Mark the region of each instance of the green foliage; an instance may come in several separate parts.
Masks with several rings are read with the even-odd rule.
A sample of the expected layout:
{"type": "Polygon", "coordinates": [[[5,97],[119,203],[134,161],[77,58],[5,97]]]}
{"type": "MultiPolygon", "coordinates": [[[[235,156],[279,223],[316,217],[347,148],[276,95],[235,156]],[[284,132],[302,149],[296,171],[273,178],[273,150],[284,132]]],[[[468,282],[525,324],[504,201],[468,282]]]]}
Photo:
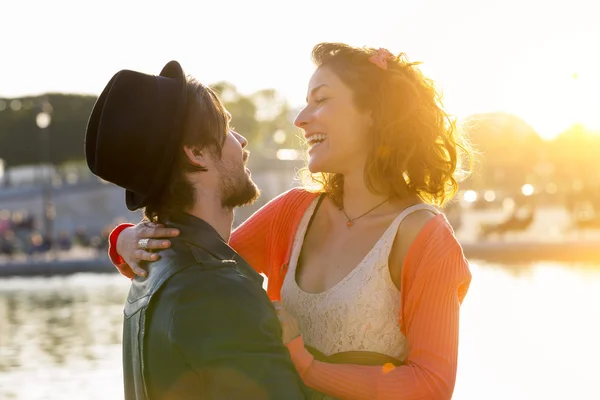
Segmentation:
{"type": "Polygon", "coordinates": [[[252,150],[273,151],[279,148],[300,148],[301,144],[297,139],[297,130],[293,125],[292,121],[294,117],[287,102],[273,89],[264,89],[247,96],[237,91],[236,87],[227,82],[219,82],[210,86],[220,94],[225,106],[232,115],[232,125],[236,131],[248,139],[249,143],[248,147],[252,150]],[[285,140],[277,142],[284,134],[285,140]]]}
{"type": "Polygon", "coordinates": [[[50,161],[55,164],[84,159],[84,141],[86,125],[91,111],[96,100],[95,96],[87,96],[63,94],[49,94],[42,96],[1,100],[3,109],[0,113],[0,158],[4,160],[7,166],[13,166],[33,164],[50,161]],[[42,131],[36,124],[36,117],[44,103],[48,103],[52,105],[51,123],[46,131],[42,131]],[[49,150],[49,160],[46,159],[43,135],[47,135],[49,150]]]}

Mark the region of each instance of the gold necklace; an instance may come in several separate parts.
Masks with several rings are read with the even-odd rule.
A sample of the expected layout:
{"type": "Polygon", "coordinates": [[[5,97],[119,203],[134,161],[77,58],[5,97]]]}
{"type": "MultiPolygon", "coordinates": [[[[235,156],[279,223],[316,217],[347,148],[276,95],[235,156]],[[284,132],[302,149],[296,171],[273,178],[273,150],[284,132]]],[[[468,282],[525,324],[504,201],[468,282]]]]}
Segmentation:
{"type": "Polygon", "coordinates": [[[381,206],[389,200],[389,197],[382,202],[377,205],[366,212],[354,218],[350,218],[345,211],[343,207],[341,208],[340,209],[347,219],[347,227],[350,228],[353,226],[355,221],[364,216],[368,214],[381,206]]]}

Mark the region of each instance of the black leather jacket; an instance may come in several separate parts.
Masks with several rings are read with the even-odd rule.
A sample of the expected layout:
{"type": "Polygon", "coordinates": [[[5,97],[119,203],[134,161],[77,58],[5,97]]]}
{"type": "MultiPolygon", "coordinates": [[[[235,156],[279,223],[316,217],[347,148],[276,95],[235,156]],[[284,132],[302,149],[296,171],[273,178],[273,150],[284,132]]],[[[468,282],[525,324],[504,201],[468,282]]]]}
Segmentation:
{"type": "Polygon", "coordinates": [[[187,214],[180,214],[166,225],[180,229],[181,235],[173,240],[170,248],[160,252],[161,259],[150,264],[147,278],[136,277],[133,281],[124,310],[123,362],[124,366],[125,400],[232,399],[306,399],[307,392],[291,361],[289,353],[281,340],[281,328],[274,309],[262,287],[263,278],[229,247],[207,222],[187,214]]]}

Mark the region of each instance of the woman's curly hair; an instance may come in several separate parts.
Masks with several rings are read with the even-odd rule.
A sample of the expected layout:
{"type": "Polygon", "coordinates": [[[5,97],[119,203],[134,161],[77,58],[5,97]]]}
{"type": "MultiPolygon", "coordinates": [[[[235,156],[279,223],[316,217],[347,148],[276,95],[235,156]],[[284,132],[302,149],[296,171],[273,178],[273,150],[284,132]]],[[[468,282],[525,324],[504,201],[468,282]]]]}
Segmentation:
{"type": "MultiPolygon", "coordinates": [[[[339,43],[320,43],[313,48],[312,57],[317,67],[329,68],[353,91],[355,105],[361,110],[370,110],[373,118],[372,144],[365,168],[365,181],[370,190],[395,198],[402,198],[415,193],[427,203],[442,206],[455,195],[458,189],[457,177],[468,173],[471,168],[470,146],[458,132],[455,121],[442,107],[441,97],[432,80],[424,76],[415,63],[408,61],[404,52],[387,60],[387,70],[369,61],[370,57],[378,55],[378,50],[373,48],[359,48],[339,43]],[[460,161],[463,156],[469,162],[462,166],[460,161]]],[[[344,175],[332,173],[310,173],[304,168],[304,182],[309,186],[328,193],[341,208],[344,175]]]]}

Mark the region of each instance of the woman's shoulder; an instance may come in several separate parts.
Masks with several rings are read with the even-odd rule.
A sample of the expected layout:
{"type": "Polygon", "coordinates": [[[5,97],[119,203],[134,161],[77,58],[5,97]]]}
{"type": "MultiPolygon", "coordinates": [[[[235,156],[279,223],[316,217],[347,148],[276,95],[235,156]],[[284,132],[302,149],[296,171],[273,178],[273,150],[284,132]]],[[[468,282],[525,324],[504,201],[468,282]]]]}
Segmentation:
{"type": "Polygon", "coordinates": [[[401,221],[397,233],[395,241],[395,247],[399,248],[403,248],[405,253],[414,244],[440,234],[447,225],[447,218],[434,207],[423,203],[419,203],[404,210],[403,213],[408,213],[401,221]]]}
{"type": "Polygon", "coordinates": [[[454,233],[452,228],[445,215],[439,212],[435,214],[427,209],[422,209],[412,213],[406,217],[399,228],[399,232],[402,236],[411,238],[416,242],[423,241],[440,240],[446,241],[454,239],[454,233]]]}
{"type": "Polygon", "coordinates": [[[398,228],[394,243],[392,250],[391,259],[394,260],[392,273],[396,279],[400,280],[400,275],[407,262],[415,259],[415,254],[422,255],[426,243],[444,231],[446,220],[444,216],[426,207],[411,212],[403,218],[398,228]]]}
{"type": "Polygon", "coordinates": [[[422,255],[427,252],[431,252],[438,253],[444,251],[460,251],[462,254],[462,248],[454,234],[453,228],[443,213],[435,215],[424,211],[421,211],[410,214],[403,223],[399,230],[399,237],[410,244],[410,248],[409,253],[422,255]]]}
{"type": "Polygon", "coordinates": [[[443,213],[434,214],[426,210],[420,210],[412,213],[405,218],[399,228],[395,241],[396,255],[397,259],[405,261],[400,263],[403,269],[417,263],[425,258],[430,259],[441,259],[445,257],[449,257],[462,256],[462,248],[455,235],[452,227],[446,217],[443,213]]]}
{"type": "Polygon", "coordinates": [[[418,272],[426,275],[431,273],[438,274],[442,268],[445,271],[444,274],[449,279],[461,281],[470,281],[470,274],[468,262],[464,255],[462,247],[455,235],[452,227],[445,215],[441,214],[431,217],[426,221],[415,221],[415,225],[412,229],[418,230],[411,245],[407,253],[403,269],[403,273],[414,276],[418,272]]]}

